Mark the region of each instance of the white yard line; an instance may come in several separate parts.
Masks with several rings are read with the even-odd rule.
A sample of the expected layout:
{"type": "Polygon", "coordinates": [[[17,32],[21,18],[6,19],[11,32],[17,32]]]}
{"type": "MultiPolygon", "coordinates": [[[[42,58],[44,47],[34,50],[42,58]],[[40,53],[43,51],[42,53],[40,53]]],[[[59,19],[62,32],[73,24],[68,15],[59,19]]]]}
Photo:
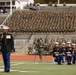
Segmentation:
{"type": "Polygon", "coordinates": [[[25,62],[21,62],[21,63],[12,64],[11,66],[15,66],[25,64],[25,62]]]}
{"type": "Polygon", "coordinates": [[[40,72],[38,71],[18,71],[21,72],[32,72],[30,73],[36,72],[40,72]]]}
{"type": "MultiPolygon", "coordinates": [[[[14,63],[22,63],[20,62],[11,62],[11,64],[14,63]]],[[[0,61],[0,63],[3,63],[3,61],[0,61]]]]}
{"type": "MultiPolygon", "coordinates": [[[[15,66],[24,64],[24,62],[18,63],[16,61],[16,64],[12,64],[11,66],[15,66]]],[[[3,68],[5,66],[0,66],[0,68],[3,68]]]]}
{"type": "MultiPolygon", "coordinates": [[[[20,72],[24,73],[25,72],[29,72],[33,73],[36,72],[40,72],[38,71],[27,71],[15,70],[9,70],[12,72],[20,72]]],[[[3,72],[4,70],[5,69],[0,69],[0,72],[3,72]]]]}
{"type": "Polygon", "coordinates": [[[28,62],[30,63],[26,62],[24,63],[27,64],[34,64],[32,65],[37,64],[43,64],[41,65],[47,64],[45,65],[54,64],[51,62],[52,63],[48,62],[50,63],[46,62],[48,63],[43,62],[39,63],[41,62],[32,62],[34,63],[28,62]]]}

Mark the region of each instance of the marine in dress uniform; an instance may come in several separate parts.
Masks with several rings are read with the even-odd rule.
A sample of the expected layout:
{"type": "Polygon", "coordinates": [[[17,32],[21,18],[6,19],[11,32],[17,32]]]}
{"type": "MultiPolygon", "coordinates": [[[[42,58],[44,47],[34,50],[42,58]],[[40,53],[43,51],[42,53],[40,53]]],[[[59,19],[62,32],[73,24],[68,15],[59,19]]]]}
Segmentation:
{"type": "Polygon", "coordinates": [[[4,33],[0,34],[1,39],[0,40],[1,40],[0,45],[0,50],[2,54],[4,65],[4,72],[10,72],[10,54],[13,50],[14,52],[14,40],[12,34],[8,33],[8,30],[10,28],[4,25],[2,27],[3,32],[4,33]]]}
{"type": "Polygon", "coordinates": [[[65,54],[66,50],[65,43],[62,43],[61,45],[60,52],[62,63],[65,63],[65,54]]]}
{"type": "Polygon", "coordinates": [[[61,56],[58,54],[60,54],[60,50],[59,43],[57,42],[55,42],[55,47],[53,48],[53,52],[54,62],[58,62],[56,63],[61,64],[61,56]]]}
{"type": "Polygon", "coordinates": [[[72,44],[72,49],[73,53],[72,54],[73,58],[72,63],[75,64],[76,62],[76,44],[72,44]]]}
{"type": "Polygon", "coordinates": [[[71,65],[72,59],[72,51],[71,42],[67,42],[66,52],[66,56],[67,64],[70,65],[71,65]]]}

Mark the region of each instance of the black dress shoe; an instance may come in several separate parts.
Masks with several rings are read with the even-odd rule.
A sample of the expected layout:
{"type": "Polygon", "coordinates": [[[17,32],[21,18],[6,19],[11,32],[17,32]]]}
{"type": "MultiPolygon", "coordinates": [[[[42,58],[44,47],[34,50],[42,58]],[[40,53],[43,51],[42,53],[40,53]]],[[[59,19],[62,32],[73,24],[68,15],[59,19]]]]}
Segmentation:
{"type": "Polygon", "coordinates": [[[8,69],[3,72],[5,72],[9,73],[11,71],[8,69]]]}
{"type": "Polygon", "coordinates": [[[68,61],[68,65],[71,65],[70,61],[69,63],[68,61]]]}
{"type": "Polygon", "coordinates": [[[58,64],[58,65],[62,65],[59,61],[58,64]]]}

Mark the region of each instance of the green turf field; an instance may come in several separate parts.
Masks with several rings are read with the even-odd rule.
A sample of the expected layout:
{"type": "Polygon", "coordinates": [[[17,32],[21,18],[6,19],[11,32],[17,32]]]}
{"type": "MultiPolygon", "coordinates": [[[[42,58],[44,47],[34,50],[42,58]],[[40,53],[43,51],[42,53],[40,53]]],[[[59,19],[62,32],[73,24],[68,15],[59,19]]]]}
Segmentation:
{"type": "Polygon", "coordinates": [[[54,65],[50,62],[45,61],[41,62],[37,61],[33,62],[35,61],[24,61],[20,60],[22,61],[16,60],[17,61],[13,60],[11,62],[11,72],[9,73],[4,73],[3,70],[3,63],[0,59],[0,75],[76,75],[76,65],[54,65]]]}

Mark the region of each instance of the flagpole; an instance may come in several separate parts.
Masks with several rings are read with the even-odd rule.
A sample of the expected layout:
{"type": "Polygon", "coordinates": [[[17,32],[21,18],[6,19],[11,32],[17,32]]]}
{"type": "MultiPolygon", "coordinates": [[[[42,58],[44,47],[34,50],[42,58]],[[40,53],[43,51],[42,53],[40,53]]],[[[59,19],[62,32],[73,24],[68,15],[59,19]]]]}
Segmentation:
{"type": "Polygon", "coordinates": [[[12,15],[12,0],[10,0],[10,15],[12,15]]]}
{"type": "Polygon", "coordinates": [[[58,4],[60,4],[60,0],[58,0],[58,4]]]}

